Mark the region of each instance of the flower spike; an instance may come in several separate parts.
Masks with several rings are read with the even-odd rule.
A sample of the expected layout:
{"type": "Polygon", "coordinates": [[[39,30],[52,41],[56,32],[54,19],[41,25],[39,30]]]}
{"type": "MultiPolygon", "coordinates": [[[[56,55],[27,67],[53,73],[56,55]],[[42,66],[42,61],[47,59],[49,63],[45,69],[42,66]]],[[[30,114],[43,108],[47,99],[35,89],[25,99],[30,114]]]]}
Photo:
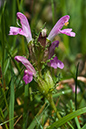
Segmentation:
{"type": "Polygon", "coordinates": [[[30,28],[29,23],[25,15],[20,12],[18,12],[17,15],[17,19],[19,19],[22,26],[21,28],[16,27],[12,27],[12,25],[10,28],[9,35],[15,35],[19,34],[25,36],[27,40],[28,44],[32,39],[32,36],[30,28]]]}

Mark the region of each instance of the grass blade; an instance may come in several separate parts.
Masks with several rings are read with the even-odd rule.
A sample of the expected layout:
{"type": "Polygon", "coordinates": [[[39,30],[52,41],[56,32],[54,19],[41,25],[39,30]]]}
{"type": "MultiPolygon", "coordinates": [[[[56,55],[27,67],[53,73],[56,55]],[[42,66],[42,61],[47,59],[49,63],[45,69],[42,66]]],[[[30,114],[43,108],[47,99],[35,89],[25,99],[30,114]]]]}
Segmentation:
{"type": "MultiPolygon", "coordinates": [[[[77,126],[78,129],[82,128],[80,126],[80,125],[79,121],[77,117],[75,117],[75,122],[77,126]]],[[[75,110],[75,108],[73,104],[72,100],[70,100],[71,105],[73,113],[75,110]]]]}
{"type": "Polygon", "coordinates": [[[14,101],[15,97],[14,90],[14,83],[12,78],[10,90],[11,92],[10,97],[9,110],[9,119],[13,119],[10,121],[9,122],[9,126],[10,128],[8,129],[14,129],[14,119],[11,118],[14,118],[14,101]]]}
{"type": "Polygon", "coordinates": [[[32,122],[30,125],[27,129],[34,129],[37,124],[37,120],[40,120],[41,117],[47,108],[47,109],[48,105],[46,106],[46,103],[45,103],[34,118],[32,122]],[[46,106],[46,107],[45,106],[46,106]]]}
{"type": "Polygon", "coordinates": [[[17,116],[13,118],[6,121],[2,123],[0,123],[0,127],[1,126],[15,119],[16,117],[17,119],[17,116]]]}
{"type": "Polygon", "coordinates": [[[27,103],[28,105],[28,101],[29,89],[29,85],[28,83],[25,87],[24,98],[24,107],[23,120],[23,129],[26,129],[27,125],[27,122],[28,118],[27,115],[28,117],[27,113],[28,109],[27,103]]]}
{"type": "Polygon", "coordinates": [[[84,113],[86,113],[86,107],[82,108],[78,110],[67,115],[59,120],[55,122],[48,128],[46,129],[53,129],[55,126],[57,128],[61,126],[70,120],[84,113]]]}
{"type": "Polygon", "coordinates": [[[86,124],[81,128],[82,129],[86,129],[86,124]]]}

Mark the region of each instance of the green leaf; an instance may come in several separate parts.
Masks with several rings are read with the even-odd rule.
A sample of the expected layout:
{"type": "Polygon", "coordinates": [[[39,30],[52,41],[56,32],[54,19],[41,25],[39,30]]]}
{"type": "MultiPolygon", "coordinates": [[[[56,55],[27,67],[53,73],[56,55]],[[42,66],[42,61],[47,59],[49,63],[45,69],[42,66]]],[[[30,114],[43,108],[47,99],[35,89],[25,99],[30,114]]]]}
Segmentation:
{"type": "Polygon", "coordinates": [[[7,59],[4,64],[4,75],[5,75],[9,66],[10,60],[11,59],[7,59]]]}
{"type": "Polygon", "coordinates": [[[5,53],[5,48],[4,50],[5,46],[6,37],[5,30],[5,11],[6,3],[5,1],[3,8],[1,16],[1,31],[2,29],[1,33],[1,37],[2,49],[2,75],[4,71],[4,67],[5,53]]]}
{"type": "MultiPolygon", "coordinates": [[[[11,90],[10,98],[9,111],[9,119],[15,118],[14,117],[14,99],[15,101],[14,92],[14,85],[13,80],[12,78],[11,85],[10,91],[11,90]]],[[[9,122],[9,126],[10,128],[8,129],[14,129],[14,119],[9,122]]]]}
{"type": "Polygon", "coordinates": [[[28,106],[28,101],[29,89],[29,85],[28,83],[25,87],[24,96],[24,105],[23,118],[23,129],[26,129],[28,121],[28,108],[27,104],[28,106]]]}
{"type": "Polygon", "coordinates": [[[55,122],[48,128],[46,129],[53,129],[55,126],[57,128],[61,126],[70,120],[84,113],[86,113],[86,107],[82,108],[78,110],[67,115],[59,120],[55,122]]]}
{"type": "Polygon", "coordinates": [[[48,105],[46,106],[46,103],[42,107],[34,118],[30,125],[27,129],[34,129],[37,124],[37,120],[40,120],[41,117],[42,117],[43,114],[45,111],[47,109],[48,105]],[[46,106],[46,107],[45,106],[46,106]]]}
{"type": "Polygon", "coordinates": [[[86,129],[86,124],[81,128],[82,129],[86,129]]]}

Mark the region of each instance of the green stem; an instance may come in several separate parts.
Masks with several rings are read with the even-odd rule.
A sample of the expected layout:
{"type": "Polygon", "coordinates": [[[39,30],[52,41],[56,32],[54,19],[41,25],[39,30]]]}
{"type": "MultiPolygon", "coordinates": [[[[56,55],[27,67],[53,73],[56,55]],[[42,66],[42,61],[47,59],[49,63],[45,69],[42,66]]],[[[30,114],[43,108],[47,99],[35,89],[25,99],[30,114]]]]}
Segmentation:
{"type": "Polygon", "coordinates": [[[78,62],[76,71],[75,84],[75,108],[77,111],[77,82],[78,70],[79,64],[78,62]]]}
{"type": "MultiPolygon", "coordinates": [[[[48,96],[46,97],[48,100],[50,104],[56,113],[56,114],[59,120],[60,118],[61,120],[61,116],[57,110],[54,102],[52,96],[52,94],[48,94],[48,96]]],[[[62,129],[64,129],[64,125],[62,125],[62,129]]]]}
{"type": "Polygon", "coordinates": [[[54,10],[54,1],[52,0],[51,1],[52,13],[53,24],[54,26],[54,20],[55,22],[54,17],[54,13],[55,15],[54,10]]]}
{"type": "Polygon", "coordinates": [[[54,102],[51,94],[48,94],[47,98],[50,104],[56,113],[59,120],[60,118],[61,120],[61,117],[58,111],[57,110],[54,102]]]}

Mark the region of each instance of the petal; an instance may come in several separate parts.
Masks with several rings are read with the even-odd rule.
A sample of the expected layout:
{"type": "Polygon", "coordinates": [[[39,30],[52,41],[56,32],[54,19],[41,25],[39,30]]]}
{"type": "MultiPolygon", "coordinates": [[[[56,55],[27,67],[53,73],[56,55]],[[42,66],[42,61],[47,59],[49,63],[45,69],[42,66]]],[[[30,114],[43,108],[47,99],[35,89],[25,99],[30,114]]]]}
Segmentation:
{"type": "Polygon", "coordinates": [[[54,68],[55,70],[58,66],[58,68],[63,69],[64,65],[60,60],[57,60],[59,59],[55,56],[52,61],[51,59],[50,62],[49,61],[48,66],[50,66],[54,68]]]}
{"type": "Polygon", "coordinates": [[[47,38],[48,40],[52,41],[54,37],[58,34],[59,34],[59,30],[61,30],[65,23],[68,22],[68,21],[70,17],[71,16],[68,15],[64,16],[58,20],[58,21],[50,32],[47,38]]]}
{"type": "Polygon", "coordinates": [[[26,34],[21,30],[23,29],[16,27],[10,27],[10,30],[9,35],[18,35],[16,34],[24,35],[26,38],[26,34]]]}
{"type": "Polygon", "coordinates": [[[23,80],[25,81],[25,85],[26,84],[30,83],[33,79],[33,75],[31,73],[30,74],[28,70],[25,70],[24,73],[23,80]]]}
{"type": "Polygon", "coordinates": [[[65,29],[58,31],[63,34],[65,34],[72,37],[75,37],[75,33],[70,31],[72,31],[72,29],[65,29]]]}
{"type": "Polygon", "coordinates": [[[57,39],[56,41],[52,42],[52,43],[49,49],[49,59],[54,55],[54,51],[57,46],[58,48],[59,42],[57,39]]]}
{"type": "Polygon", "coordinates": [[[17,62],[21,62],[27,69],[29,72],[30,73],[32,73],[35,77],[36,73],[36,72],[33,66],[32,65],[25,57],[21,56],[15,56],[15,58],[14,58],[17,62]]]}

